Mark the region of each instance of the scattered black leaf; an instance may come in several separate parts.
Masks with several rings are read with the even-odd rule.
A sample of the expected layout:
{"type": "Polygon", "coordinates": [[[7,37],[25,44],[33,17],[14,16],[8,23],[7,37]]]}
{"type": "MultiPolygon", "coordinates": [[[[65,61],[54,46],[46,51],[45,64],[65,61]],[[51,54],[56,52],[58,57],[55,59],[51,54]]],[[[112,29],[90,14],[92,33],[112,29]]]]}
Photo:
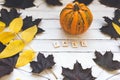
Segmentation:
{"type": "Polygon", "coordinates": [[[45,0],[45,1],[48,5],[57,6],[55,5],[61,6],[63,4],[59,1],[61,0],[45,0]]]}
{"type": "Polygon", "coordinates": [[[32,22],[38,26],[42,19],[38,19],[40,18],[36,19],[32,22]]]}
{"type": "Polygon", "coordinates": [[[0,42],[0,52],[2,52],[5,48],[6,46],[0,42]]]}
{"type": "Polygon", "coordinates": [[[51,69],[53,65],[54,67],[55,64],[53,55],[49,55],[49,56],[45,58],[45,56],[41,53],[39,53],[37,57],[37,61],[33,61],[30,63],[31,69],[32,67],[32,72],[35,73],[39,73],[46,69],[51,69]]]}
{"type": "Polygon", "coordinates": [[[87,5],[91,4],[93,0],[75,0],[72,2],[76,2],[76,1],[80,3],[85,3],[83,4],[87,5]]]}
{"type": "Polygon", "coordinates": [[[95,54],[96,58],[94,59],[93,59],[95,63],[104,69],[108,71],[112,71],[120,69],[120,62],[116,61],[118,60],[113,60],[113,53],[110,51],[106,51],[106,52],[103,56],[100,52],[96,51],[95,50],[95,54]]]}
{"type": "Polygon", "coordinates": [[[114,13],[115,17],[113,19],[114,22],[120,26],[120,9],[117,9],[117,11],[116,9],[114,13]]]}
{"type": "Polygon", "coordinates": [[[62,68],[62,74],[64,77],[64,79],[62,80],[95,80],[95,76],[94,78],[91,73],[91,68],[83,69],[82,68],[81,64],[77,62],[74,64],[74,69],[72,70],[68,68],[62,68]]]}
{"type": "Polygon", "coordinates": [[[9,7],[15,8],[19,8],[23,9],[35,6],[34,3],[33,5],[34,0],[5,0],[4,6],[9,7]]]}
{"type": "MultiPolygon", "coordinates": [[[[120,9],[115,10],[115,14],[114,12],[115,17],[113,19],[109,19],[111,18],[104,16],[106,17],[103,17],[105,21],[107,24],[107,25],[101,27],[103,28],[100,28],[101,32],[103,32],[103,33],[108,35],[112,37],[110,38],[116,38],[114,39],[120,38],[120,36],[116,30],[113,26],[112,23],[114,23],[118,25],[120,28],[120,9]]],[[[120,30],[119,29],[119,31],[120,31],[120,30]]]]}
{"type": "Polygon", "coordinates": [[[38,27],[38,29],[37,34],[38,34],[45,31],[46,30],[42,30],[44,29],[38,27]]]}
{"type": "Polygon", "coordinates": [[[120,8],[120,0],[99,0],[100,3],[107,6],[111,7],[120,8]]]}
{"type": "Polygon", "coordinates": [[[18,55],[14,55],[16,56],[13,56],[9,58],[0,59],[0,77],[4,76],[11,73],[13,70],[16,64],[18,57],[18,55]]]}
{"type": "Polygon", "coordinates": [[[2,21],[7,24],[5,25],[8,26],[11,21],[15,18],[19,17],[20,16],[20,12],[19,14],[16,9],[12,8],[11,10],[10,8],[10,11],[5,10],[7,9],[1,9],[0,13],[1,13],[0,21],[2,21]]]}
{"type": "Polygon", "coordinates": [[[115,14],[114,14],[116,19],[120,19],[120,9],[116,9],[118,10],[115,10],[115,14]]]}
{"type": "MultiPolygon", "coordinates": [[[[24,30],[33,26],[36,25],[38,26],[42,19],[38,19],[40,18],[34,20],[33,22],[32,16],[25,16],[27,17],[23,19],[23,25],[22,30],[24,30]]],[[[41,33],[45,31],[43,29],[38,27],[37,35],[39,33],[41,33]]]]}

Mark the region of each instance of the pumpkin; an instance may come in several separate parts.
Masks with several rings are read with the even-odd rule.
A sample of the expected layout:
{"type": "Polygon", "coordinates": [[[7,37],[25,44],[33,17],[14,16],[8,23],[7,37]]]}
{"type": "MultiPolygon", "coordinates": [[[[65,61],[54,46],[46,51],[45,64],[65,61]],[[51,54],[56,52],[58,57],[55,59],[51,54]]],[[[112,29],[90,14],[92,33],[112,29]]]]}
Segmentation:
{"type": "Polygon", "coordinates": [[[93,18],[92,14],[88,7],[82,3],[74,2],[76,3],[70,3],[64,8],[62,10],[60,14],[60,22],[61,26],[63,29],[65,31],[71,34],[81,34],[85,32],[87,29],[88,31],[88,29],[92,22],[93,18]]]}

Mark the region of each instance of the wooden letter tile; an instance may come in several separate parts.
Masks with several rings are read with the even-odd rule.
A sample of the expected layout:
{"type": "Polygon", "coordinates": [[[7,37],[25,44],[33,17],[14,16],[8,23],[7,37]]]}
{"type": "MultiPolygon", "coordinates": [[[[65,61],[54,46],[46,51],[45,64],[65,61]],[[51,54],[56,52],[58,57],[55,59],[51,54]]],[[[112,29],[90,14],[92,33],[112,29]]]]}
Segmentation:
{"type": "Polygon", "coordinates": [[[62,46],[64,47],[68,47],[68,41],[62,41],[62,46]]]}
{"type": "Polygon", "coordinates": [[[81,40],[80,43],[82,47],[87,47],[87,42],[85,40],[81,40]]]}
{"type": "Polygon", "coordinates": [[[72,47],[74,48],[78,48],[78,41],[72,41],[72,47]]]}
{"type": "Polygon", "coordinates": [[[53,46],[56,48],[59,48],[60,47],[60,43],[58,41],[54,41],[56,42],[53,42],[53,46]]]}

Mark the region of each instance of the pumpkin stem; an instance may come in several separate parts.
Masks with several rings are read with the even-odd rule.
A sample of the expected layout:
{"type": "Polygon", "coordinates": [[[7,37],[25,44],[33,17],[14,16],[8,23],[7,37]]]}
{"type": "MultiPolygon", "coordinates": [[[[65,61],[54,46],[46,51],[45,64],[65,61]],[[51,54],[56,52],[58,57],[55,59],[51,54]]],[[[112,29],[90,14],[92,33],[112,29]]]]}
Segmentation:
{"type": "Polygon", "coordinates": [[[74,11],[78,11],[79,10],[79,6],[76,4],[75,4],[73,9],[74,11]]]}

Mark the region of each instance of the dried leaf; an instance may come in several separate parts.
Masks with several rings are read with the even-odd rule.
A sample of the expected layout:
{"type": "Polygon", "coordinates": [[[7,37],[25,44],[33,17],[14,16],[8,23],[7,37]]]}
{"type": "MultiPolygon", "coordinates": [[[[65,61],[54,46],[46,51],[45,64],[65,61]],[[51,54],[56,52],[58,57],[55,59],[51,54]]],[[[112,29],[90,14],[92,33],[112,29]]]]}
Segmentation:
{"type": "Polygon", "coordinates": [[[116,9],[118,10],[115,10],[114,15],[116,16],[112,19],[120,20],[120,9],[116,9]]]}
{"type": "Polygon", "coordinates": [[[61,0],[45,0],[45,2],[49,5],[56,6],[57,5],[59,6],[64,5],[59,1],[61,0]]]}
{"type": "Polygon", "coordinates": [[[45,56],[43,54],[39,53],[37,57],[37,61],[33,61],[30,63],[31,69],[32,67],[32,72],[35,73],[39,73],[46,69],[51,69],[52,67],[52,65],[53,67],[55,63],[53,59],[54,59],[53,55],[49,55],[49,56],[45,58],[45,56]]]}
{"type": "Polygon", "coordinates": [[[101,32],[103,32],[103,33],[108,35],[112,37],[110,38],[116,38],[114,39],[120,38],[120,33],[119,35],[120,31],[120,25],[119,18],[120,20],[119,12],[120,14],[120,9],[116,9],[118,10],[115,10],[115,16],[112,21],[110,18],[106,17],[104,17],[104,18],[107,23],[107,25],[101,27],[103,28],[100,28],[101,32]]]}
{"type": "Polygon", "coordinates": [[[72,2],[76,2],[76,1],[80,3],[84,3],[86,5],[92,4],[90,3],[94,0],[75,0],[72,2]]]}
{"type": "Polygon", "coordinates": [[[19,14],[16,9],[12,8],[14,9],[10,9],[10,11],[7,11],[7,9],[1,9],[0,13],[1,13],[0,21],[4,22],[6,25],[7,26],[9,26],[9,23],[15,18],[19,17],[20,16],[20,12],[19,14]]]}
{"type": "Polygon", "coordinates": [[[12,32],[17,33],[20,31],[23,25],[23,19],[20,17],[18,18],[13,19],[9,26],[9,28],[12,32]]]}
{"type": "Polygon", "coordinates": [[[13,70],[15,66],[16,62],[18,58],[18,55],[16,55],[9,58],[1,59],[0,60],[0,77],[10,74],[13,70]]]}
{"type": "Polygon", "coordinates": [[[35,6],[34,3],[33,5],[34,0],[5,0],[4,6],[9,7],[15,8],[19,8],[23,9],[35,6]]]}
{"type": "Polygon", "coordinates": [[[0,58],[5,58],[10,57],[17,54],[21,51],[22,51],[25,45],[22,40],[15,40],[11,42],[6,46],[6,47],[0,54],[0,58]]]}
{"type": "Polygon", "coordinates": [[[31,40],[32,42],[32,40],[36,34],[37,32],[37,26],[35,24],[34,26],[29,28],[25,30],[21,33],[21,38],[25,43],[29,43],[31,40]]]}
{"type": "Polygon", "coordinates": [[[80,63],[76,62],[74,65],[74,68],[72,70],[68,68],[62,68],[62,74],[64,77],[64,79],[62,80],[95,80],[95,76],[94,78],[91,73],[91,69],[90,68],[84,69],[82,69],[82,67],[80,63]]]}
{"type": "Polygon", "coordinates": [[[0,42],[3,42],[1,43],[6,44],[12,40],[15,36],[15,34],[10,32],[1,32],[0,35],[0,42]]]}
{"type": "Polygon", "coordinates": [[[103,56],[100,52],[95,51],[95,55],[96,57],[97,58],[93,59],[96,64],[97,64],[104,69],[110,71],[116,70],[120,69],[120,62],[116,61],[118,60],[113,60],[113,53],[111,51],[107,51],[103,56]]]}
{"type": "Polygon", "coordinates": [[[5,29],[5,25],[6,26],[4,22],[0,21],[0,32],[1,32],[5,29]]]}
{"type": "Polygon", "coordinates": [[[0,42],[0,52],[2,52],[5,48],[6,46],[0,42]]]}
{"type": "Polygon", "coordinates": [[[119,36],[120,34],[120,26],[119,26],[113,22],[112,21],[112,25],[115,30],[116,31],[119,36]]]}
{"type": "Polygon", "coordinates": [[[38,26],[41,21],[41,19],[39,19],[39,18],[34,20],[33,22],[32,17],[33,16],[29,16],[29,18],[27,15],[27,17],[23,19],[23,25],[22,30],[24,30],[33,26],[36,25],[38,29],[37,30],[37,34],[40,33],[44,32],[44,30],[43,29],[38,27],[38,26]]]}
{"type": "Polygon", "coordinates": [[[35,52],[32,50],[26,50],[22,52],[19,57],[17,61],[16,66],[17,68],[20,67],[24,66],[33,60],[35,56],[35,52]]]}
{"type": "Polygon", "coordinates": [[[120,8],[120,0],[99,0],[100,3],[107,6],[111,7],[120,8]]]}
{"type": "Polygon", "coordinates": [[[42,30],[44,29],[38,27],[37,34],[44,32],[46,30],[42,30]]]}

